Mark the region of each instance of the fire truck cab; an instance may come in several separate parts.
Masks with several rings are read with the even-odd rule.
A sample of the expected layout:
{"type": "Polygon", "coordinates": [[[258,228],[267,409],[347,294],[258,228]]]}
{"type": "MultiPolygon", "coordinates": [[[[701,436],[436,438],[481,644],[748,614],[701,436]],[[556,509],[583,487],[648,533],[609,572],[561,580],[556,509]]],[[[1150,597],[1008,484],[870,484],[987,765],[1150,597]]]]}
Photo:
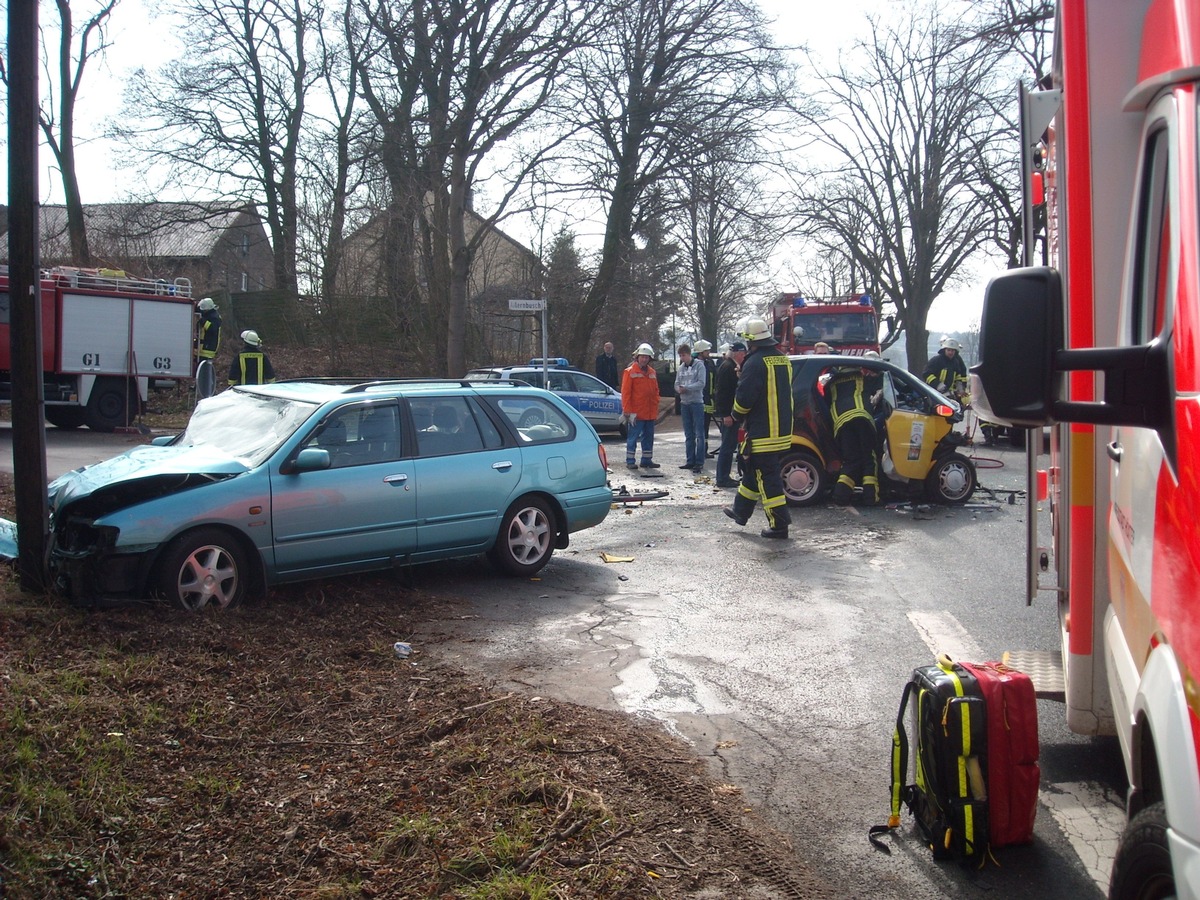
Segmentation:
{"type": "Polygon", "coordinates": [[[835,352],[845,355],[862,355],[868,350],[880,351],[878,314],[869,295],[861,294],[838,298],[816,298],[793,292],[784,292],[771,305],[769,310],[774,336],[787,354],[812,354],[818,341],[825,343],[835,352]]]}
{"type": "Polygon", "coordinates": [[[1060,622],[1068,725],[1078,733],[1118,735],[1128,777],[1127,826],[1113,865],[1110,897],[1200,897],[1200,139],[1200,4],[1193,0],[1058,0],[1053,86],[1022,95],[1022,168],[1026,183],[1026,266],[995,278],[987,288],[972,394],[988,419],[1051,430],[1049,465],[1043,467],[1037,441],[1029,441],[1031,503],[1039,468],[1044,474],[1051,546],[1038,546],[1038,516],[1029,513],[1029,599],[1044,592],[1057,598],[1060,622]],[[1036,258],[1035,207],[1044,190],[1045,227],[1042,259],[1036,258]]]}

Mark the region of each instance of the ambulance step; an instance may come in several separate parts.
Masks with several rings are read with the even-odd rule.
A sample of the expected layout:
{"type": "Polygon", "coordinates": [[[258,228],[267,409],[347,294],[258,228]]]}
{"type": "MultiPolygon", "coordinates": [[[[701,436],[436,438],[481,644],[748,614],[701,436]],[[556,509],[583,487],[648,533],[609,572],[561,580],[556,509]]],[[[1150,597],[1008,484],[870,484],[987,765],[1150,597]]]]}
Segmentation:
{"type": "Polygon", "coordinates": [[[1036,698],[1065,702],[1065,681],[1063,671],[1061,651],[1040,651],[1018,650],[1004,652],[1002,659],[1004,663],[1028,675],[1034,683],[1036,698]]]}

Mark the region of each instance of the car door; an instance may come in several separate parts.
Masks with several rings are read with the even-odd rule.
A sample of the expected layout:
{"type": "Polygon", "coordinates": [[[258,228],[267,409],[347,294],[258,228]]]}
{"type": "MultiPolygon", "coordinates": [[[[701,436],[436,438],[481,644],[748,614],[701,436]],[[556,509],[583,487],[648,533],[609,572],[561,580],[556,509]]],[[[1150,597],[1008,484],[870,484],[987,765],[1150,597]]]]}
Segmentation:
{"type": "Polygon", "coordinates": [[[431,423],[414,432],[416,457],[413,461],[419,526],[416,558],[433,558],[483,550],[490,546],[499,531],[501,518],[515,494],[521,478],[520,448],[514,447],[475,399],[461,396],[412,397],[408,402],[412,421],[431,423]]]}
{"type": "Polygon", "coordinates": [[[286,462],[271,475],[271,526],[273,531],[276,571],[285,578],[383,567],[410,555],[416,547],[417,500],[414,459],[402,457],[403,437],[398,404],[391,401],[353,404],[337,408],[315,424],[288,459],[304,448],[324,449],[331,456],[329,469],[292,472],[286,462]]]}
{"type": "Polygon", "coordinates": [[[883,373],[883,400],[891,407],[885,425],[889,458],[897,474],[905,478],[922,480],[930,470],[933,452],[941,435],[936,433],[932,400],[915,378],[908,373],[890,371],[883,373]]]}

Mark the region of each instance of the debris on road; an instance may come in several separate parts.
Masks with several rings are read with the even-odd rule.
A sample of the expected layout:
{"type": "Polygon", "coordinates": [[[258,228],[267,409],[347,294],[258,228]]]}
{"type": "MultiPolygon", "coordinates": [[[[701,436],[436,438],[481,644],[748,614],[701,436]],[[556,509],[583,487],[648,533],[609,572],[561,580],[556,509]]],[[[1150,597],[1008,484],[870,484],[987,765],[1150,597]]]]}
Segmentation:
{"type": "Polygon", "coordinates": [[[606,563],[634,562],[634,557],[630,556],[621,556],[601,551],[599,555],[602,560],[606,563]]]}

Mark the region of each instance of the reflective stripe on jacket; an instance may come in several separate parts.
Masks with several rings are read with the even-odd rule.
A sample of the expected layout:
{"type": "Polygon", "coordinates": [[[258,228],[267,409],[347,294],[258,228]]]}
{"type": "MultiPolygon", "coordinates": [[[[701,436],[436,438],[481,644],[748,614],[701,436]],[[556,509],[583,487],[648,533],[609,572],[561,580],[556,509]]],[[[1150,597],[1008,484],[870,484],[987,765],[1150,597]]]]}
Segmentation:
{"type": "Polygon", "coordinates": [[[827,386],[827,395],[829,399],[835,434],[847,423],[856,418],[864,418],[873,423],[873,418],[865,403],[864,396],[864,377],[860,370],[842,370],[834,373],[827,386]]]}
{"type": "Polygon", "coordinates": [[[733,416],[744,424],[749,452],[771,452],[787,450],[791,445],[793,422],[793,409],[791,383],[792,371],[791,361],[772,342],[764,346],[753,347],[743,362],[733,405],[733,416]]]}

